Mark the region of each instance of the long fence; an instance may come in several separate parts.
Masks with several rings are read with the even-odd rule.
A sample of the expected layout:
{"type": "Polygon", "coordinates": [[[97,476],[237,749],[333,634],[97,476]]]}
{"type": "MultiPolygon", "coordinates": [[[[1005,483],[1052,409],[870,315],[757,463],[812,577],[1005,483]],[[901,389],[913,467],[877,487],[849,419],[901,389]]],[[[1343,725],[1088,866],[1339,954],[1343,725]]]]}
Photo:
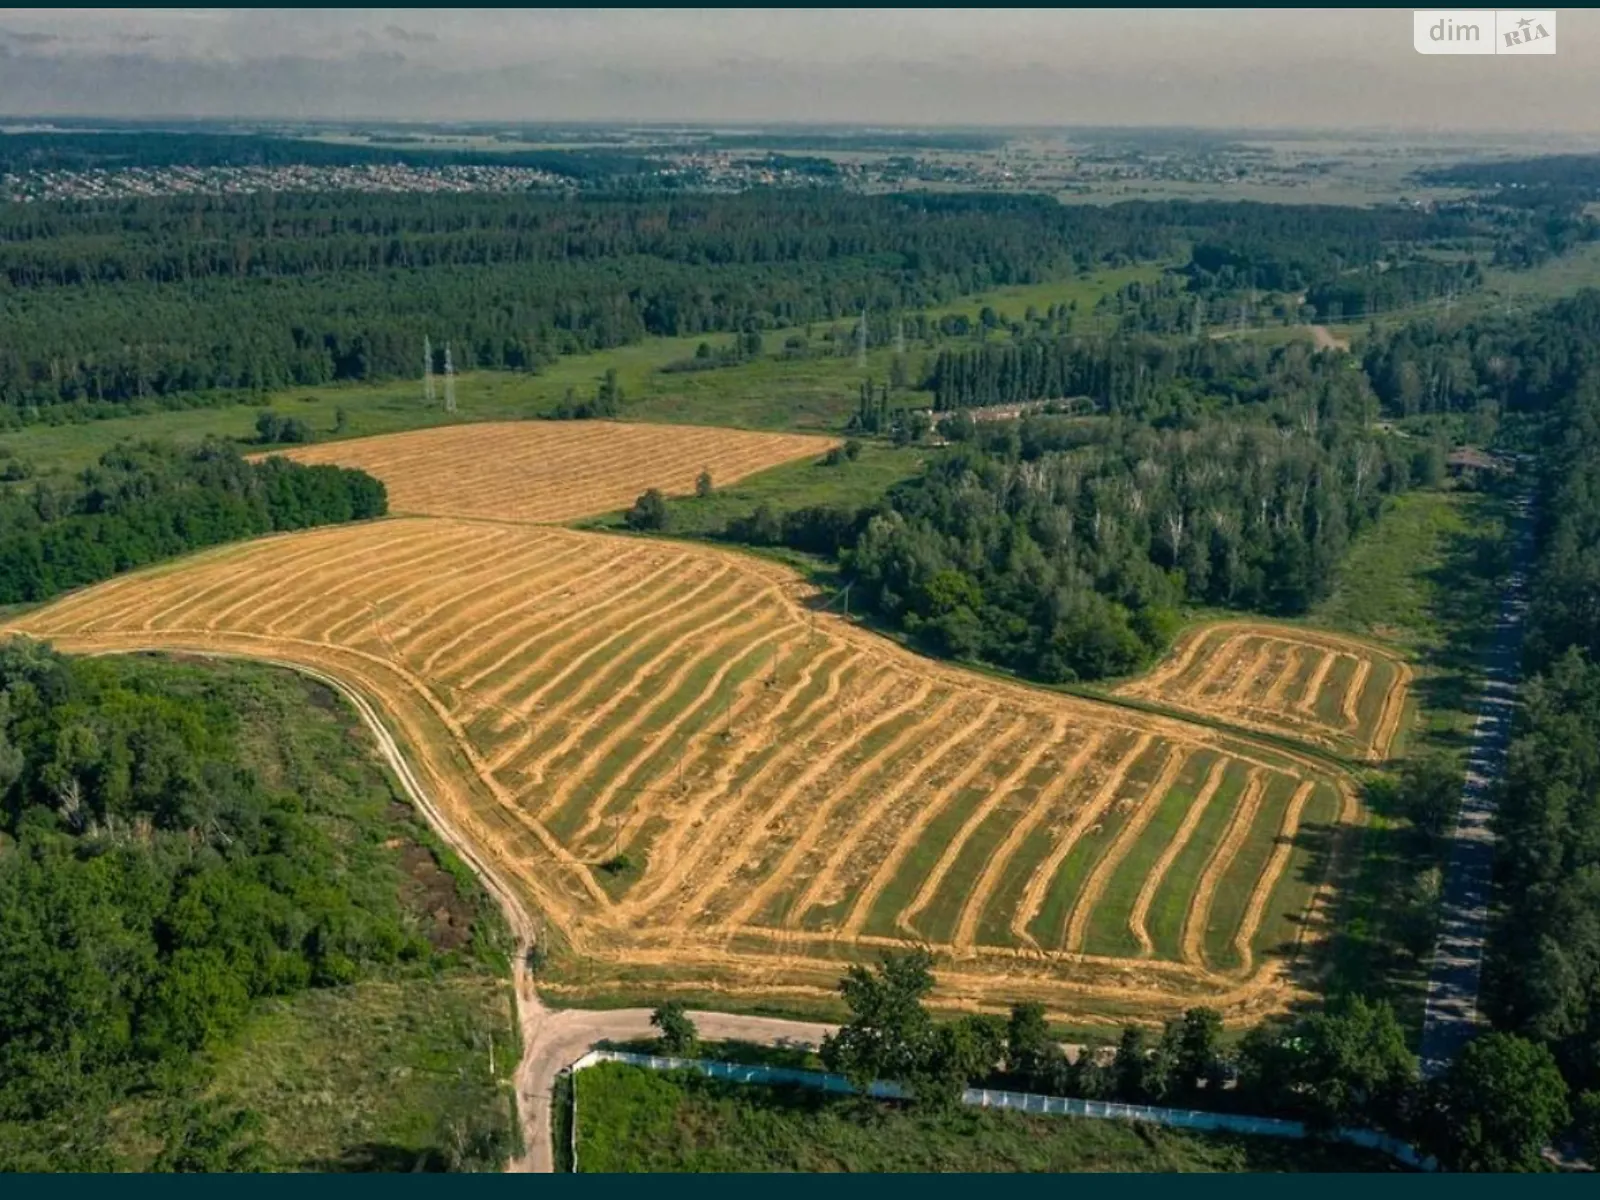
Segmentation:
{"type": "MultiPolygon", "coordinates": [[[[1042,1115],[1057,1115],[1144,1122],[1188,1129],[1294,1139],[1308,1137],[1304,1123],[1285,1119],[1070,1098],[986,1088],[967,1088],[962,1094],[962,1104],[1042,1115]]],[[[615,1062],[656,1070],[692,1070],[713,1078],[744,1084],[788,1085],[841,1094],[855,1093],[855,1088],[843,1075],[817,1071],[594,1049],[569,1066],[572,1075],[602,1062],[615,1062]]],[[[1340,1128],[1326,1135],[1330,1139],[1383,1152],[1412,1167],[1423,1170],[1436,1170],[1436,1161],[1395,1137],[1368,1129],[1340,1128]]],[[[884,1099],[906,1099],[909,1093],[899,1085],[888,1081],[874,1081],[867,1086],[867,1095],[884,1099]]],[[[571,1170],[577,1171],[577,1086],[572,1079],[571,1170]]]]}

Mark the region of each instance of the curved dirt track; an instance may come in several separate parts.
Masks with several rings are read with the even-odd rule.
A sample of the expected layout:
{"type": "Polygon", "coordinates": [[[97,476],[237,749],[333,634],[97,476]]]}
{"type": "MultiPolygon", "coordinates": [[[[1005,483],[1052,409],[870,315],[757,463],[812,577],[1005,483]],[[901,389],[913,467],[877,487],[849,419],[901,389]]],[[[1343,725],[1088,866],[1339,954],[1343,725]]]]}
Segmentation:
{"type": "MultiPolygon", "coordinates": [[[[500,906],[518,943],[512,957],[513,986],[523,1053],[513,1079],[523,1128],[524,1156],[508,1164],[511,1171],[546,1172],[553,1171],[551,1099],[559,1073],[599,1041],[653,1036],[649,1009],[593,1010],[550,1010],[541,1002],[526,962],[534,941],[534,922],[512,890],[447,820],[423,789],[376,710],[359,693],[333,676],[289,662],[276,662],[332,687],[347,698],[374,736],[379,753],[430,825],[474,870],[500,906]]],[[[691,1014],[702,1036],[717,1040],[739,1040],[765,1044],[818,1046],[834,1026],[776,1018],[696,1011],[691,1014]]]]}
{"type": "MultiPolygon", "coordinates": [[[[609,1010],[544,1010],[538,1015],[536,1040],[526,1040],[523,1067],[519,1071],[519,1099],[522,1105],[527,1151],[525,1158],[510,1165],[513,1171],[552,1172],[552,1091],[559,1073],[601,1040],[621,1041],[654,1035],[648,1008],[609,1010]],[[526,1071],[526,1086],[520,1081],[526,1071]]],[[[691,1010],[690,1016],[702,1037],[713,1040],[815,1048],[835,1026],[765,1017],[691,1010]]]]}
{"type": "MultiPolygon", "coordinates": [[[[513,989],[523,1053],[513,1078],[525,1147],[524,1156],[508,1164],[511,1171],[546,1172],[553,1171],[551,1098],[557,1075],[597,1042],[653,1036],[649,1009],[585,1010],[550,1010],[541,1001],[527,966],[528,952],[535,942],[535,924],[512,888],[450,823],[428,795],[373,705],[357,690],[336,677],[302,664],[282,660],[252,659],[301,673],[344,695],[373,736],[377,750],[411,800],[437,834],[466,861],[498,903],[517,942],[512,958],[513,989]]],[[[736,1040],[765,1044],[816,1047],[835,1026],[768,1017],[694,1011],[691,1015],[702,1036],[715,1040],[736,1040]]]]}
{"type": "MultiPolygon", "coordinates": [[[[732,552],[543,527],[443,518],[402,518],[262,539],[76,593],[13,623],[70,651],[193,650],[288,662],[338,678],[381,706],[437,807],[572,952],[543,979],[545,994],[573,1004],[621,994],[649,1000],[680,990],[802,1000],[831,994],[843,964],[913,940],[949,954],[935,1002],[964,1008],[1040,998],[1057,1019],[1091,1021],[1134,1010],[1155,1017],[1207,1002],[1237,1021],[1294,995],[1278,972],[1216,972],[1170,948],[1128,958],[1084,953],[1079,940],[1100,889],[1141,890],[1116,856],[1099,871],[1072,927],[1059,910],[1080,860],[1100,857],[1100,813],[1135,811],[1135,833],[1171,780],[1154,767],[1203,749],[1278,777],[1328,776],[1328,766],[1199,725],[1000,681],[923,659],[834,615],[808,610],[809,588],[792,571],[732,552]],[[638,868],[619,881],[604,866],[622,850],[638,868]]],[[[1285,865],[1280,855],[1263,887],[1270,897],[1285,865]]]]}

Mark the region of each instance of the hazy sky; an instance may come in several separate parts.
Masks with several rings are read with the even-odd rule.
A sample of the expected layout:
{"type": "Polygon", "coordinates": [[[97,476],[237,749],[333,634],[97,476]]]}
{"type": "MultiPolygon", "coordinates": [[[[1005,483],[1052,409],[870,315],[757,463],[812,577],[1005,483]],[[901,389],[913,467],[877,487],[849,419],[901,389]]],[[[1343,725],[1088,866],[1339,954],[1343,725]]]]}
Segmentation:
{"type": "Polygon", "coordinates": [[[1140,124],[1600,132],[1600,11],[1559,9],[1556,56],[1420,56],[1411,47],[1411,10],[540,10],[74,10],[0,9],[0,113],[417,119],[832,121],[937,124],[1140,124]]]}

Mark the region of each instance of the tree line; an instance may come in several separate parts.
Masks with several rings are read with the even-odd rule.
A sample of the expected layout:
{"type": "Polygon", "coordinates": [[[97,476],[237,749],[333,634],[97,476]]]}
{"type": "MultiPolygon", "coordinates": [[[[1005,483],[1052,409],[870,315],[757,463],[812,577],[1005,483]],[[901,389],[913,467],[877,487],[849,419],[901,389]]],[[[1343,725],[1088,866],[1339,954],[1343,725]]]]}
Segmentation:
{"type": "Polygon", "coordinates": [[[1576,381],[1562,393],[1540,432],[1536,505],[1536,554],[1527,622],[1522,702],[1497,807],[1497,895],[1500,903],[1486,974],[1486,990],[1496,1025],[1527,1035],[1552,1048],[1592,1128],[1600,1131],[1600,351],[1600,296],[1590,295],[1560,309],[1578,351],[1576,381]]]}
{"type": "Polygon", "coordinates": [[[509,150],[464,150],[441,147],[379,146],[329,142],[255,134],[98,129],[94,131],[17,132],[0,135],[0,172],[168,167],[334,166],[376,163],[421,167],[455,165],[512,166],[541,170],[579,182],[597,182],[658,171],[660,163],[615,149],[509,150]]]}
{"type": "Polygon", "coordinates": [[[783,515],[761,509],[729,524],[727,537],[836,556],[859,604],[935,653],[990,662],[1048,682],[1097,679],[1131,672],[1164,649],[1190,603],[1288,615],[1302,612],[1329,591],[1351,538],[1377,517],[1386,497],[1443,474],[1441,451],[1367,433],[1346,422],[1301,427],[1209,419],[1183,429],[1157,429],[1131,421],[1086,423],[1070,418],[1031,414],[1016,422],[942,423],[944,433],[966,439],[932,457],[919,476],[894,488],[878,504],[853,511],[822,505],[783,515]]]}
{"type": "Polygon", "coordinates": [[[921,387],[933,394],[935,411],[1080,398],[1089,399],[1099,411],[1150,421],[1175,420],[1208,409],[1279,402],[1322,419],[1365,419],[1379,407],[1373,391],[1361,374],[1349,371],[1337,358],[1317,353],[1303,342],[1272,346],[1253,341],[1204,338],[1183,340],[1131,334],[1115,338],[1071,335],[1026,337],[1009,343],[944,349],[931,359],[921,387]]]}
{"type": "Polygon", "coordinates": [[[40,601],[69,589],[200,548],[274,532],[381,516],[388,510],[384,484],[362,471],[325,465],[307,466],[279,457],[249,463],[225,443],[210,441],[194,449],[158,443],[125,443],[105,453],[98,463],[64,486],[41,481],[25,492],[14,487],[0,493],[0,604],[40,601]]]}
{"type": "MultiPolygon", "coordinates": [[[[1161,421],[1196,408],[1305,400],[1325,419],[1488,413],[1538,414],[1573,387],[1594,358],[1589,333],[1600,298],[1589,292],[1527,313],[1480,310],[1454,318],[1439,313],[1385,329],[1371,328],[1356,372],[1338,356],[1317,354],[1301,343],[1273,347],[1244,339],[1151,337],[1130,331],[1118,337],[1092,336],[1069,322],[1065,329],[1045,318],[1015,325],[1010,342],[942,349],[930,359],[921,386],[932,393],[938,411],[1086,396],[1101,410],[1161,421]]],[[[1123,322],[1128,315],[1121,300],[1109,310],[1123,322]]],[[[1168,288],[1144,288],[1140,295],[1165,297],[1168,288]]]]}
{"type": "MultiPolygon", "coordinates": [[[[262,1165],[253,1113],[189,1099],[205,1095],[209,1056],[229,1046],[257,1002],[388,973],[429,972],[498,952],[490,928],[474,922],[470,941],[459,948],[435,947],[406,894],[396,856],[379,843],[396,830],[386,787],[373,794],[305,757],[307,743],[278,747],[261,722],[281,721],[304,694],[273,692],[255,677],[137,659],[70,658],[20,637],[0,642],[0,1170],[111,1170],[128,1135],[114,1136],[111,1114],[136,1101],[153,1113],[156,1169],[253,1169],[262,1165]],[[262,776],[245,747],[266,743],[282,782],[262,776]]],[[[504,1156],[506,1146],[477,1149],[490,1163],[504,1156]]],[[[427,838],[419,823],[399,826],[412,839],[427,838]]]]}
{"type": "MultiPolygon", "coordinates": [[[[140,203],[129,216],[129,232],[76,232],[70,212],[11,218],[29,238],[0,244],[0,273],[15,272],[16,284],[0,288],[0,312],[9,334],[0,350],[0,411],[69,404],[95,410],[210,389],[248,389],[394,377],[419,372],[423,336],[454,347],[459,367],[533,370],[556,356],[624,344],[649,335],[677,336],[801,324],[857,314],[863,306],[889,311],[919,308],[990,287],[1034,282],[1108,257],[1150,258],[1172,251],[1171,233],[1153,225],[1040,204],[777,193],[767,196],[698,197],[680,202],[607,200],[552,202],[489,197],[318,197],[140,203]]],[[[84,219],[95,230],[108,218],[97,208],[84,219]]]]}
{"type": "MultiPolygon", "coordinates": [[[[0,213],[0,320],[9,332],[0,350],[0,417],[66,404],[89,414],[211,389],[253,389],[396,377],[418,372],[422,337],[455,347],[462,368],[534,370],[559,355],[621,345],[648,335],[683,336],[773,328],[870,314],[879,342],[888,336],[889,317],[997,287],[1033,283],[1101,265],[1175,258],[1186,241],[1205,238],[1251,259],[1316,246],[1320,271],[1368,263],[1392,246],[1427,246],[1455,238],[1465,217],[1400,209],[1342,210],[1267,205],[1172,202],[1070,207],[1039,196],[872,195],[811,190],[734,195],[602,196],[556,199],[485,195],[384,196],[340,194],[189,197],[13,206],[0,213]]],[[[1250,274],[1204,274],[1204,288],[1240,287],[1250,274]]]]}
{"type": "MultiPolygon", "coordinates": [[[[837,987],[849,1016],[821,1046],[823,1064],[861,1090],[875,1080],[900,1084],[914,1106],[936,1110],[954,1108],[967,1087],[990,1087],[1088,1099],[1300,1119],[1315,1138],[1342,1128],[1372,1129],[1408,1140],[1449,1170],[1501,1172],[1545,1170],[1541,1151],[1571,1120],[1566,1085],[1545,1047],[1514,1035],[1492,1034],[1474,1041],[1441,1079],[1425,1082],[1392,1008],[1354,996],[1336,997],[1317,1013],[1259,1023],[1230,1046],[1218,1011],[1198,1006],[1152,1030],[1130,1023],[1112,1045],[1092,1038],[1069,1054],[1054,1038],[1042,1004],[1014,1003],[1006,1015],[979,1014],[938,1021],[924,1003],[934,987],[933,958],[925,949],[885,954],[875,966],[851,965],[837,987]]],[[[665,1053],[690,1056],[698,1050],[697,1031],[681,1004],[669,1003],[651,1016],[665,1053]]],[[[1600,1129],[1579,1130],[1592,1139],[1600,1129]]]]}

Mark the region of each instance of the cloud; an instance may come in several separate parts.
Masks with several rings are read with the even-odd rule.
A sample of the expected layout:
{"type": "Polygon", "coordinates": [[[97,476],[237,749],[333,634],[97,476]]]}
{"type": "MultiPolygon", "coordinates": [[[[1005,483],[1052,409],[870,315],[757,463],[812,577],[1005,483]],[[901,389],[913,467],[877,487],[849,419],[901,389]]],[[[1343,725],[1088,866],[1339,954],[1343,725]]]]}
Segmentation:
{"type": "Polygon", "coordinates": [[[80,11],[8,10],[1,38],[0,110],[5,113],[507,120],[859,121],[880,123],[1131,124],[1592,130],[1600,121],[1600,15],[1583,9],[1561,12],[1561,52],[1551,58],[1509,59],[1415,55],[1407,14],[1397,10],[1008,10],[888,9],[127,10],[80,11]]]}
{"type": "Polygon", "coordinates": [[[24,46],[39,46],[59,43],[64,40],[61,35],[47,32],[17,31],[0,29],[0,38],[24,46]]]}
{"type": "Polygon", "coordinates": [[[383,26],[383,33],[391,39],[407,43],[435,44],[440,40],[436,34],[424,31],[411,31],[396,25],[383,26]]]}

